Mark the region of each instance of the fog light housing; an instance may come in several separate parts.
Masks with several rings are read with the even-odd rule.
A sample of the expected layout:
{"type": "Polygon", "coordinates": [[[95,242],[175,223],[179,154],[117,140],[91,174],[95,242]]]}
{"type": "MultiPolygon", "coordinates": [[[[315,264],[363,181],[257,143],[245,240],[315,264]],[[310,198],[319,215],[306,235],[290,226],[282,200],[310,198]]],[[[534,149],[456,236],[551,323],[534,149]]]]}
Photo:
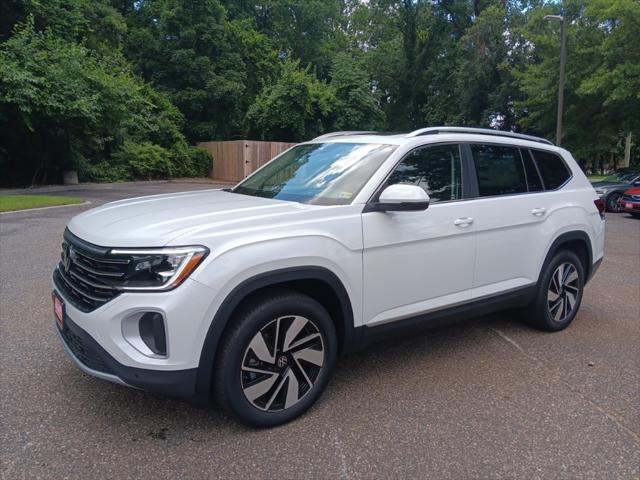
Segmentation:
{"type": "Polygon", "coordinates": [[[139,333],[140,337],[147,347],[156,355],[165,356],[167,355],[166,334],[163,316],[159,313],[155,312],[147,312],[139,319],[138,323],[139,333]]]}

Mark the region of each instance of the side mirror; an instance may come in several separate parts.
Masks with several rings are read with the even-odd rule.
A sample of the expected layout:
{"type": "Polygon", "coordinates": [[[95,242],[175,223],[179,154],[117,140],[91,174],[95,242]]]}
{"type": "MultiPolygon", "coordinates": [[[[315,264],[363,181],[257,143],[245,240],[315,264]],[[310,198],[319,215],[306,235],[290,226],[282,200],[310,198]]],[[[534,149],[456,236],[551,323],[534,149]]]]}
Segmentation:
{"type": "Polygon", "coordinates": [[[420,187],[415,185],[399,184],[387,186],[381,193],[377,202],[373,203],[368,211],[380,211],[384,212],[391,211],[422,211],[428,208],[430,199],[426,192],[420,187]]]}

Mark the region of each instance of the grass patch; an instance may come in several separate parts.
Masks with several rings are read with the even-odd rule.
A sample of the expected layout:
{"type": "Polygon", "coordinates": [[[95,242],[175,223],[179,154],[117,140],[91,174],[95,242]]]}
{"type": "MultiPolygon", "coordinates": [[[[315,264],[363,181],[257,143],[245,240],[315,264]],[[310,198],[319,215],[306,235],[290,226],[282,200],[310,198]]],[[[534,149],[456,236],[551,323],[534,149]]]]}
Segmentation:
{"type": "Polygon", "coordinates": [[[72,197],[56,196],[34,195],[0,195],[0,212],[23,210],[42,207],[68,205],[82,203],[84,199],[72,197]]]}
{"type": "Polygon", "coordinates": [[[591,182],[594,182],[601,181],[607,177],[606,175],[591,175],[593,176],[588,176],[588,180],[591,182]]]}

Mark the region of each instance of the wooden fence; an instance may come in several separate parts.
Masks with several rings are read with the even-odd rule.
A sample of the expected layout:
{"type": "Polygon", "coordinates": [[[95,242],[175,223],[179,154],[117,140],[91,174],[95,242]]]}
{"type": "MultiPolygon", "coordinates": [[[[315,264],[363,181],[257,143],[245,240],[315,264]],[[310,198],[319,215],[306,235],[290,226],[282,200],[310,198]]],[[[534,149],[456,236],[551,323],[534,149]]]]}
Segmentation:
{"type": "Polygon", "coordinates": [[[263,165],[283,151],[296,144],[293,143],[241,140],[234,141],[223,141],[201,142],[199,146],[209,151],[213,156],[213,166],[210,171],[210,177],[216,180],[232,182],[238,182],[263,165]]]}

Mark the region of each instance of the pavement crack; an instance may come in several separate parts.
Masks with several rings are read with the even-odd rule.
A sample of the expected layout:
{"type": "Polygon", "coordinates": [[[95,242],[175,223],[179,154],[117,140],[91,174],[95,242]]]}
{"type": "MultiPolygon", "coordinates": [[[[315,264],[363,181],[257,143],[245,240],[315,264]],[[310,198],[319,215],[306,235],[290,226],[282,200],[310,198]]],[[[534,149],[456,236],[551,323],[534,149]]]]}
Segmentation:
{"type": "MultiPolygon", "coordinates": [[[[602,406],[596,401],[590,398],[579,389],[559,376],[558,380],[568,388],[572,392],[579,396],[624,431],[634,438],[636,442],[640,444],[640,435],[625,425],[614,413],[610,412],[602,406]]],[[[503,332],[490,326],[489,330],[493,332],[503,340],[512,346],[522,354],[540,366],[552,373],[552,370],[546,362],[540,358],[526,350],[514,340],[503,332]]]]}

